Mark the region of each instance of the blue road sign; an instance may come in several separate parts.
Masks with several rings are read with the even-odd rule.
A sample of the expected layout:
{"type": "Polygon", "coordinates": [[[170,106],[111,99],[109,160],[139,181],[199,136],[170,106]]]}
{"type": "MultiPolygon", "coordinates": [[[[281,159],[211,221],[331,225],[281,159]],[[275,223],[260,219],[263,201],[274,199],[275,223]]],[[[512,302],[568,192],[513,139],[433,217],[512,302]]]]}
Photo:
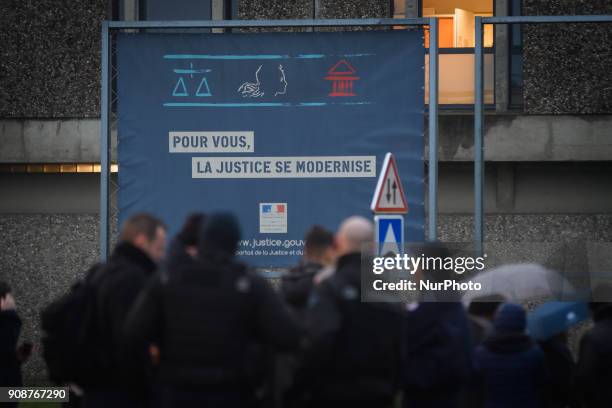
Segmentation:
{"type": "Polygon", "coordinates": [[[374,217],[375,225],[376,247],[376,256],[383,256],[391,254],[402,254],[404,245],[404,217],[401,215],[378,215],[374,217]]]}

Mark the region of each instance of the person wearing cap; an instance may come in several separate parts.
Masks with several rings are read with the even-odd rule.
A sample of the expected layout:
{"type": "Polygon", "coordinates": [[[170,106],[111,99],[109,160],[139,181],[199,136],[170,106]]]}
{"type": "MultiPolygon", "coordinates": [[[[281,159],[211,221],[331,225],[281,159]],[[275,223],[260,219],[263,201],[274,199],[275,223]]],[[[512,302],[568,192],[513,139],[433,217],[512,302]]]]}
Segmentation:
{"type": "Polygon", "coordinates": [[[151,342],[159,345],[159,366],[158,381],[161,386],[161,400],[156,405],[164,407],[212,406],[216,407],[239,408],[253,406],[257,387],[262,379],[262,351],[268,347],[280,350],[294,350],[300,345],[301,332],[282,302],[265,279],[255,274],[245,265],[236,260],[235,256],[240,238],[240,229],[236,218],[229,214],[212,214],[204,223],[200,232],[196,262],[180,263],[174,268],[155,277],[136,301],[126,320],[123,349],[126,360],[136,350],[151,342]]]}
{"type": "Polygon", "coordinates": [[[504,303],[497,310],[493,324],[493,333],[476,349],[474,357],[474,365],[484,392],[485,407],[490,408],[520,407],[525,408],[536,408],[545,406],[545,394],[549,376],[544,353],[540,348],[526,333],[526,313],[521,305],[510,303],[504,303]]]}

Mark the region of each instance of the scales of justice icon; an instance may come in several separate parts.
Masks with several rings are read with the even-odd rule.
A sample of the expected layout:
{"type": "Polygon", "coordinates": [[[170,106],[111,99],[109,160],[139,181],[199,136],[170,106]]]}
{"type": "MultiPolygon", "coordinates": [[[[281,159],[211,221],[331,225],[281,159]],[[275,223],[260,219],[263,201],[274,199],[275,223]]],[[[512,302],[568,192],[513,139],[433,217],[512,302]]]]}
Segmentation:
{"type": "Polygon", "coordinates": [[[192,96],[189,92],[187,83],[191,84],[194,79],[198,79],[201,74],[201,80],[194,82],[198,84],[196,90],[193,96],[200,97],[208,97],[212,95],[205,73],[206,74],[212,71],[211,69],[195,69],[192,62],[189,69],[181,69],[177,68],[173,69],[174,73],[178,74],[179,76],[171,96],[179,97],[192,96]],[[189,77],[186,84],[185,76],[189,77]]]}

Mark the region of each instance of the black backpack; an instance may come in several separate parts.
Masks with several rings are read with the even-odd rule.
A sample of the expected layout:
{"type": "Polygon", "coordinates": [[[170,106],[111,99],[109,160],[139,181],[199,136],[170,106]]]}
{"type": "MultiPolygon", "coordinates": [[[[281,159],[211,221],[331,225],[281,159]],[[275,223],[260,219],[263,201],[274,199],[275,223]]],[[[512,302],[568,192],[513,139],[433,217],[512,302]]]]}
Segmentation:
{"type": "Polygon", "coordinates": [[[90,268],[85,277],[73,285],[68,293],[46,306],[41,313],[43,357],[46,363],[50,380],[59,384],[73,383],[83,386],[97,383],[97,376],[106,364],[101,346],[98,342],[98,325],[96,313],[96,287],[102,275],[102,264],[96,264],[90,268]]]}

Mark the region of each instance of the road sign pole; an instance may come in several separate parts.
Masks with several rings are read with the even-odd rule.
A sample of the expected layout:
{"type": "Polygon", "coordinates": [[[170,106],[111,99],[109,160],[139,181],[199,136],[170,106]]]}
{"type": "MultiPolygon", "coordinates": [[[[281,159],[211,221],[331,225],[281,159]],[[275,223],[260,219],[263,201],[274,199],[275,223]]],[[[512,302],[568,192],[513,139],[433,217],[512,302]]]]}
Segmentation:
{"type": "Polygon", "coordinates": [[[429,67],[429,76],[430,80],[429,89],[429,138],[428,179],[429,184],[428,205],[428,241],[435,241],[437,238],[437,223],[438,201],[437,188],[438,190],[438,88],[438,18],[430,18],[429,67]]]}

